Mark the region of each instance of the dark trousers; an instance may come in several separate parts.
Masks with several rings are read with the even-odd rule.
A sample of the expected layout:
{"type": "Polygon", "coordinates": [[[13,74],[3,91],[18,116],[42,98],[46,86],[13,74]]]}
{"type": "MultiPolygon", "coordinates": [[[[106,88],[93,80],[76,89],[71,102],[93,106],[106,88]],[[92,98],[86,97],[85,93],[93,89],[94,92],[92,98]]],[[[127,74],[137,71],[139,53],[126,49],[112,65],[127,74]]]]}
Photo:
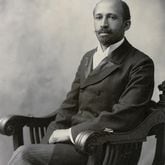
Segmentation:
{"type": "Polygon", "coordinates": [[[9,165],[137,165],[139,159],[141,148],[141,143],[134,144],[114,145],[105,145],[101,147],[100,148],[99,146],[94,155],[93,155],[88,158],[88,156],[77,152],[72,144],[63,144],[60,143],[56,144],[35,144],[24,146],[19,147],[13,154],[8,164],[9,165]]]}
{"type": "Polygon", "coordinates": [[[18,148],[13,154],[8,164],[9,165],[86,165],[87,159],[88,157],[85,155],[81,154],[77,152],[72,144],[63,144],[59,143],[57,144],[39,144],[25,145],[18,148]]]}

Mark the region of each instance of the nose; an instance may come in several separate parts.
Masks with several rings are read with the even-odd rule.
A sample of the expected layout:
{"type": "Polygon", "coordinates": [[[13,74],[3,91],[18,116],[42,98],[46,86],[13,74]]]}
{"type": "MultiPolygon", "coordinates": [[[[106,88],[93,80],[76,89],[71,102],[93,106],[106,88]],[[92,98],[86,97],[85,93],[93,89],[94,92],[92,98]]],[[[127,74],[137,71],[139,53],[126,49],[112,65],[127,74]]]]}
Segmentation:
{"type": "Polygon", "coordinates": [[[106,28],[110,25],[108,25],[108,20],[105,16],[102,20],[101,25],[102,28],[106,28]]]}

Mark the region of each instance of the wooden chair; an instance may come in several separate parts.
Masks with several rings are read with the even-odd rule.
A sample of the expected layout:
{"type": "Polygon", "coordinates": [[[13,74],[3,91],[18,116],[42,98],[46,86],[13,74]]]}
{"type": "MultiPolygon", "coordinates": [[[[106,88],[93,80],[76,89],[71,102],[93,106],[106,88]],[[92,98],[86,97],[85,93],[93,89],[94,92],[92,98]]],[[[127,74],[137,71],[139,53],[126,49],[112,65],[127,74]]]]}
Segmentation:
{"type": "MultiPolygon", "coordinates": [[[[134,129],[127,132],[115,133],[109,133],[104,131],[96,132],[92,131],[88,131],[82,132],[77,136],[75,144],[76,149],[81,152],[84,152],[90,155],[94,154],[96,147],[103,144],[108,143],[115,145],[118,145],[126,143],[133,143],[144,142],[148,136],[156,135],[155,136],[157,140],[156,145],[156,150],[154,158],[152,165],[165,165],[165,81],[159,86],[159,90],[163,92],[160,95],[160,99],[158,103],[152,102],[151,105],[150,111],[144,121],[134,129]]],[[[53,121],[56,115],[57,114],[53,113],[48,116],[37,118],[38,117],[27,116],[11,115],[4,117],[0,118],[0,133],[4,135],[11,136],[13,137],[13,142],[14,150],[20,146],[24,144],[24,133],[23,129],[28,126],[29,130],[30,138],[32,144],[36,143],[40,143],[40,141],[44,135],[48,126],[51,121],[53,121]]]]}

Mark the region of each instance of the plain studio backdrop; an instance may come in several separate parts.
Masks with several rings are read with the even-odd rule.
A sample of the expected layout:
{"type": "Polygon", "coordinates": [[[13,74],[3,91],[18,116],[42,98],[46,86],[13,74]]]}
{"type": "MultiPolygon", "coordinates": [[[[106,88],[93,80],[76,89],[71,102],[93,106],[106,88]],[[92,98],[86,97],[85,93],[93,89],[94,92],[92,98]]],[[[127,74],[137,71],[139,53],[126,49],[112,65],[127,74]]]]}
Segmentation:
{"type": "MultiPolygon", "coordinates": [[[[61,103],[70,87],[81,58],[85,52],[92,48],[96,47],[97,41],[94,33],[92,13],[96,0],[22,0],[0,0],[0,117],[11,113],[28,115],[32,114],[35,116],[43,116],[57,109],[61,103]]],[[[157,101],[159,93],[157,87],[165,78],[164,66],[165,60],[165,49],[164,45],[165,41],[164,33],[165,25],[165,0],[127,0],[131,10],[132,20],[132,24],[131,28],[126,34],[129,41],[136,47],[148,54],[155,61],[155,89],[153,99],[157,101]]],[[[11,137],[0,136],[0,165],[6,165],[12,153],[12,141],[11,137]]],[[[150,165],[150,160],[153,155],[155,142],[153,137],[145,145],[141,159],[140,165],[150,165]]]]}

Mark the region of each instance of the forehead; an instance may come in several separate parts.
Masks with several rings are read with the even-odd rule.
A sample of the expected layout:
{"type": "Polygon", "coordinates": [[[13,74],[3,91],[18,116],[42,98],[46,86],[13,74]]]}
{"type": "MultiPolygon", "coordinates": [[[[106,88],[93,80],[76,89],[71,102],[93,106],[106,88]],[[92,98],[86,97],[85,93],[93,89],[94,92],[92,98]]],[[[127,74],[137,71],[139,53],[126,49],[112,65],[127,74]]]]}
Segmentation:
{"type": "Polygon", "coordinates": [[[121,16],[123,16],[123,10],[122,5],[119,1],[115,0],[104,0],[106,1],[101,1],[101,2],[97,4],[94,10],[94,15],[99,14],[106,14],[110,13],[115,14],[121,16]]]}

